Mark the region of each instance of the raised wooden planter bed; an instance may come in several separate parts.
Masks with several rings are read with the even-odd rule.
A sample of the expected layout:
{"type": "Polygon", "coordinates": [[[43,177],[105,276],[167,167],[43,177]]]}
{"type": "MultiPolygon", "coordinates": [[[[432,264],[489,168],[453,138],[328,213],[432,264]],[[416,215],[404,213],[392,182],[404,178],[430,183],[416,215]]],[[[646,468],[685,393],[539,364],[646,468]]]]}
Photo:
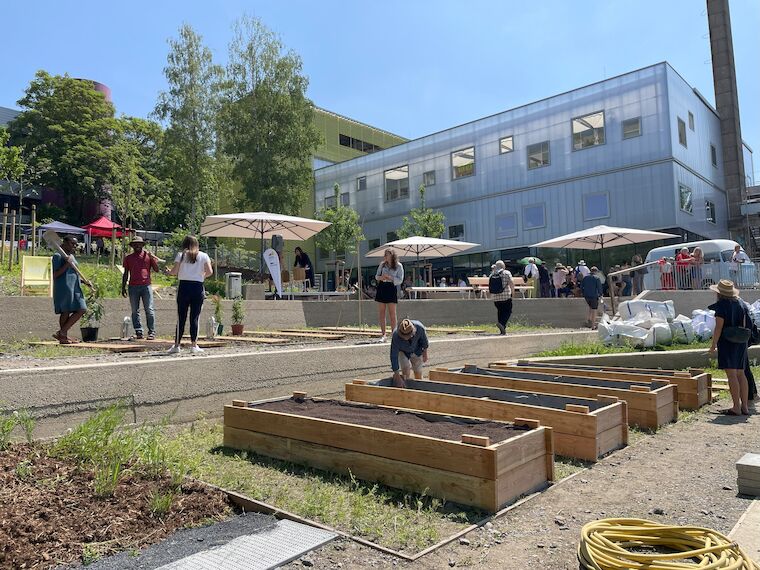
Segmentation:
{"type": "Polygon", "coordinates": [[[526,391],[586,398],[595,398],[600,395],[617,397],[627,403],[628,417],[628,424],[649,429],[655,429],[676,420],[678,415],[677,388],[666,381],[658,381],[645,384],[597,379],[518,371],[510,368],[503,369],[481,368],[474,365],[467,365],[457,368],[434,368],[429,373],[430,380],[526,391]]]}
{"type": "Polygon", "coordinates": [[[599,396],[596,400],[458,384],[416,380],[407,382],[407,389],[393,388],[390,378],[373,382],[357,380],[345,387],[345,400],[444,413],[454,413],[473,417],[503,421],[512,421],[516,418],[536,419],[542,424],[553,428],[554,448],[557,454],[591,461],[595,461],[604,455],[627,444],[628,432],[626,403],[610,396],[599,396]]]}
{"type": "Polygon", "coordinates": [[[542,489],[553,477],[552,430],[535,421],[515,419],[511,424],[477,419],[326,400],[309,399],[300,393],[295,397],[257,402],[234,401],[224,409],[224,445],[232,448],[250,450],[263,455],[342,474],[350,473],[359,478],[414,492],[424,493],[493,513],[522,495],[542,489]]]}
{"type": "Polygon", "coordinates": [[[613,381],[620,381],[642,383],[650,383],[654,381],[666,381],[678,387],[677,394],[679,406],[683,409],[694,410],[711,402],[712,398],[712,378],[710,374],[701,370],[683,371],[652,369],[631,369],[620,367],[602,367],[561,363],[553,363],[529,361],[520,361],[516,363],[507,361],[498,361],[490,363],[488,367],[499,368],[509,367],[528,372],[537,372],[542,373],[550,370],[552,374],[560,374],[564,376],[570,376],[595,378],[613,381]]]}

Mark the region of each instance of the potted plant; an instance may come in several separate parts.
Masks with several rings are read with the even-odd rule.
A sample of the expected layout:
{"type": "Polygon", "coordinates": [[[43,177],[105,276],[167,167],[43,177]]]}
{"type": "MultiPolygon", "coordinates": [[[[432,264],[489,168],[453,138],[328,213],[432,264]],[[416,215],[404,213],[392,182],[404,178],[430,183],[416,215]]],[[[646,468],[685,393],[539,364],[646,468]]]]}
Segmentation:
{"type": "Polygon", "coordinates": [[[245,318],[245,311],[242,298],[237,296],[234,301],[232,307],[232,334],[235,336],[240,336],[243,334],[244,326],[243,322],[245,318]]]}
{"type": "Polygon", "coordinates": [[[81,335],[84,342],[96,342],[98,338],[99,325],[105,313],[105,309],[102,300],[102,293],[100,289],[96,287],[91,289],[87,296],[87,308],[85,313],[82,318],[80,326],[81,335]]]}
{"type": "Polygon", "coordinates": [[[223,316],[222,299],[220,295],[212,295],[212,301],[214,305],[214,318],[217,325],[217,335],[221,336],[223,333],[223,316]]]}

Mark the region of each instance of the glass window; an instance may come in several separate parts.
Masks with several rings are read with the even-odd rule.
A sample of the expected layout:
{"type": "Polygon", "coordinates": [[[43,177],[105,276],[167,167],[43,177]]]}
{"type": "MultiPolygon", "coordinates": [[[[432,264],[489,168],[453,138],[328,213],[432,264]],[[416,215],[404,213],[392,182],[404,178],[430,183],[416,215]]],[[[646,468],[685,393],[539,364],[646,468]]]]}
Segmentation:
{"type": "Polygon", "coordinates": [[[706,218],[707,222],[711,223],[716,224],[716,218],[715,205],[713,202],[706,200],[705,202],[706,218]]]}
{"type": "Polygon", "coordinates": [[[391,201],[409,197],[409,167],[407,165],[384,171],[385,187],[385,201],[391,201]]]}
{"type": "Polygon", "coordinates": [[[689,213],[693,213],[692,193],[692,189],[682,184],[679,185],[680,208],[684,211],[689,213]]]}
{"type": "Polygon", "coordinates": [[[545,209],[544,204],[540,204],[523,207],[523,227],[526,229],[534,229],[543,227],[546,225],[545,220],[545,209]]]}
{"type": "Polygon", "coordinates": [[[678,126],[678,133],[679,143],[685,147],[687,147],[686,127],[685,123],[681,118],[677,118],[678,126]]]}
{"type": "Polygon", "coordinates": [[[344,206],[349,206],[350,204],[350,198],[349,193],[342,193],[341,196],[341,204],[344,206]]]}
{"type": "Polygon", "coordinates": [[[366,176],[361,176],[363,177],[358,177],[356,180],[356,190],[359,191],[363,191],[367,189],[367,181],[366,176]]]}
{"type": "Polygon", "coordinates": [[[394,231],[390,231],[392,232],[387,232],[386,237],[386,243],[389,242],[396,241],[399,239],[397,233],[394,231]]]}
{"type": "Polygon", "coordinates": [[[423,183],[426,187],[435,185],[436,181],[436,178],[435,171],[428,171],[423,174],[423,183]]]}
{"type": "Polygon", "coordinates": [[[573,119],[572,122],[573,146],[573,150],[579,150],[593,146],[605,144],[605,129],[604,112],[600,111],[595,113],[573,119]]]}
{"type": "Polygon", "coordinates": [[[456,179],[473,175],[475,172],[475,150],[473,146],[468,148],[459,150],[451,153],[452,179],[456,179]]]}
{"type": "Polygon", "coordinates": [[[372,239],[368,240],[368,250],[373,250],[380,247],[382,243],[381,239],[377,238],[376,239],[372,239]]]}
{"type": "Polygon", "coordinates": [[[585,220],[591,220],[610,217],[609,206],[609,196],[607,192],[584,195],[583,199],[584,217],[585,220]]]}
{"type": "Polygon", "coordinates": [[[329,251],[325,250],[321,248],[318,248],[319,254],[319,259],[323,260],[328,259],[329,259],[330,255],[329,251]]]}
{"type": "Polygon", "coordinates": [[[449,239],[454,240],[462,240],[464,237],[464,224],[453,225],[448,227],[449,239]]]}
{"type": "Polygon", "coordinates": [[[628,119],[629,120],[624,120],[622,124],[622,135],[624,140],[637,137],[641,135],[641,118],[639,117],[628,119]]]}
{"type": "Polygon", "coordinates": [[[508,213],[506,214],[501,214],[496,216],[496,235],[497,239],[509,238],[517,236],[517,213],[508,213]]]}
{"type": "Polygon", "coordinates": [[[500,147],[500,154],[508,153],[514,151],[513,140],[513,136],[508,136],[500,139],[499,143],[500,147]]]}
{"type": "Polygon", "coordinates": [[[331,196],[326,196],[324,199],[324,204],[325,208],[335,208],[336,206],[336,200],[334,195],[329,195],[331,196]]]}
{"type": "Polygon", "coordinates": [[[717,151],[715,146],[711,144],[710,146],[711,156],[711,161],[713,166],[717,168],[717,151]]]}
{"type": "Polygon", "coordinates": [[[527,146],[528,168],[529,169],[539,168],[550,164],[550,153],[549,140],[539,143],[527,146]]]}
{"type": "Polygon", "coordinates": [[[690,130],[694,131],[695,129],[694,115],[690,112],[688,112],[688,118],[689,126],[690,130]]]}

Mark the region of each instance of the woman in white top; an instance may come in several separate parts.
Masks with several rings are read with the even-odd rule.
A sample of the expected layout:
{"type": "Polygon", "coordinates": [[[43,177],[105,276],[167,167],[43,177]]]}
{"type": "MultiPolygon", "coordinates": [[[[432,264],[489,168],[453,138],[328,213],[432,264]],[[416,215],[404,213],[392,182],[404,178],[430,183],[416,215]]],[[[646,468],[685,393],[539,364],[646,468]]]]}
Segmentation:
{"type": "Polygon", "coordinates": [[[188,313],[190,314],[190,321],[191,353],[196,354],[204,352],[197,344],[199,321],[205,294],[203,282],[214,273],[209,256],[205,253],[199,250],[199,241],[193,236],[187,235],[182,243],[182,251],[177,254],[174,265],[168,274],[177,276],[179,280],[177,294],[178,320],[174,346],[169,350],[169,354],[176,354],[180,352],[180,344],[183,336],[188,313]]]}
{"type": "Polygon", "coordinates": [[[382,335],[381,342],[385,342],[386,338],[386,311],[388,312],[391,326],[391,335],[396,328],[397,321],[396,308],[398,301],[398,287],[404,282],[404,272],[402,264],[398,260],[396,254],[392,250],[388,249],[384,253],[384,260],[379,266],[376,273],[377,286],[377,290],[375,299],[378,304],[378,311],[379,323],[382,335]]]}

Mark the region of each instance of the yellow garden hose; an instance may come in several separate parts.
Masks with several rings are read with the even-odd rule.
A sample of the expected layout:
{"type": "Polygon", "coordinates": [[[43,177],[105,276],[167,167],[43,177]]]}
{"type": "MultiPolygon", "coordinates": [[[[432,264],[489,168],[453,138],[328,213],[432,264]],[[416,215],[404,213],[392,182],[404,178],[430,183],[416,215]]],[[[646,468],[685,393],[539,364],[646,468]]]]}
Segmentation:
{"type": "Polygon", "coordinates": [[[760,570],[760,565],[747,556],[736,543],[718,532],[707,528],[687,526],[669,526],[642,519],[602,519],[585,525],[581,532],[581,540],[578,550],[578,557],[581,568],[589,570],[677,570],[688,569],[711,570],[723,569],[730,570],[760,570]]]}

